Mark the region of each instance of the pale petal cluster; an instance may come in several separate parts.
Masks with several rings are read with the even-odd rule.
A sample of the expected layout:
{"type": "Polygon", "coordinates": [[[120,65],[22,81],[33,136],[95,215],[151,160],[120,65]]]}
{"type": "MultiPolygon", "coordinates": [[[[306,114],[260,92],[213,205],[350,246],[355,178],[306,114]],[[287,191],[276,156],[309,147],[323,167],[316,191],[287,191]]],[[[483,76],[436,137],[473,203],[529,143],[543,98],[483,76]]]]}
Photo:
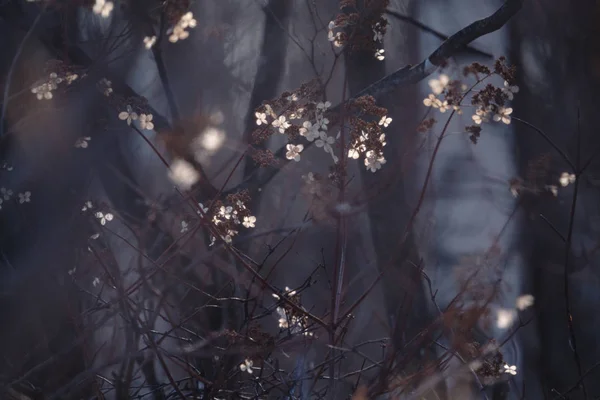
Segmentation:
{"type": "Polygon", "coordinates": [[[559,182],[562,187],[566,187],[570,184],[572,184],[576,181],[576,176],[567,172],[563,172],[559,178],[559,182]]]}
{"type": "MultiPolygon", "coordinates": [[[[297,162],[301,159],[300,153],[303,151],[304,147],[302,144],[295,145],[291,144],[287,144],[286,147],[287,151],[286,154],[286,158],[289,160],[293,160],[297,162]]],[[[318,147],[318,142],[317,145],[318,147]]]]}
{"type": "Polygon", "coordinates": [[[114,4],[112,1],[100,0],[96,0],[93,9],[94,14],[99,15],[104,18],[108,18],[113,10],[114,8],[114,4]]]}
{"type": "Polygon", "coordinates": [[[183,15],[179,21],[173,28],[168,31],[169,37],[169,41],[174,44],[180,40],[183,40],[189,37],[189,32],[185,29],[192,28],[196,28],[197,22],[194,18],[192,12],[188,12],[183,15]]]}

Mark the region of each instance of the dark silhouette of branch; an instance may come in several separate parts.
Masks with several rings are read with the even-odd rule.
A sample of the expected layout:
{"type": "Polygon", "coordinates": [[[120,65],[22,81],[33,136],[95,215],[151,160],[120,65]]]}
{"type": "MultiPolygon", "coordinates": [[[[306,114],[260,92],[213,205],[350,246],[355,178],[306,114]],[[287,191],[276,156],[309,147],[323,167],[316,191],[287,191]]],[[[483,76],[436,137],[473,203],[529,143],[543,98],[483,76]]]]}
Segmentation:
{"type": "MultiPolygon", "coordinates": [[[[423,31],[431,34],[439,39],[446,41],[449,37],[438,31],[422,23],[411,17],[392,10],[386,10],[385,13],[392,16],[397,19],[401,21],[406,22],[418,28],[423,31]]],[[[467,55],[475,55],[483,57],[488,59],[492,59],[493,55],[489,53],[479,50],[471,46],[466,46],[464,52],[467,55]]]]}

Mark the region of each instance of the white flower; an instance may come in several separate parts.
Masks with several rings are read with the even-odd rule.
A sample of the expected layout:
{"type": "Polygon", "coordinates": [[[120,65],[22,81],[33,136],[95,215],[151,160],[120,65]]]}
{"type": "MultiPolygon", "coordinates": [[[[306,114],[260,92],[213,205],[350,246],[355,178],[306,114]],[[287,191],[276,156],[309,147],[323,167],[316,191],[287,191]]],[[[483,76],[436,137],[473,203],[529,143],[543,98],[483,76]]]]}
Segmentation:
{"type": "Polygon", "coordinates": [[[506,373],[514,376],[517,375],[517,367],[514,365],[510,366],[507,364],[505,364],[504,367],[504,372],[506,373]]]}
{"type": "Polygon", "coordinates": [[[476,110],[476,114],[472,116],[473,121],[477,124],[479,125],[485,122],[489,122],[489,110],[481,107],[480,107],[476,110]]]}
{"type": "Polygon", "coordinates": [[[127,105],[127,107],[126,111],[124,111],[120,112],[118,116],[120,120],[126,120],[128,125],[130,125],[132,121],[132,120],[136,120],[139,118],[138,117],[137,113],[133,112],[133,111],[130,105],[127,105]]]}
{"type": "Polygon", "coordinates": [[[576,179],[576,177],[574,174],[570,174],[566,172],[563,172],[560,177],[559,180],[560,183],[562,187],[565,187],[569,185],[574,183],[576,179]]]}
{"type": "Polygon", "coordinates": [[[189,32],[179,25],[176,25],[171,33],[169,37],[169,41],[172,43],[176,43],[177,41],[187,39],[185,38],[189,37],[189,32]]]}
{"type": "Polygon", "coordinates": [[[558,193],[558,187],[555,185],[545,185],[545,189],[551,192],[554,197],[557,197],[558,193]]]}
{"type": "Polygon", "coordinates": [[[330,21],[328,25],[328,29],[331,30],[333,30],[336,26],[335,22],[334,21],[330,21]]]}
{"type": "Polygon", "coordinates": [[[244,217],[242,225],[247,228],[251,228],[255,227],[256,217],[254,216],[248,216],[244,217]]]}
{"type": "Polygon", "coordinates": [[[304,125],[299,129],[299,133],[303,136],[309,141],[311,142],[313,141],[320,136],[319,127],[318,125],[313,125],[310,121],[306,121],[302,124],[304,125]]]}
{"type": "Polygon", "coordinates": [[[331,103],[328,101],[324,102],[321,102],[317,103],[316,107],[318,111],[324,112],[325,111],[331,106],[331,103]]]}
{"type": "Polygon", "coordinates": [[[198,215],[200,215],[208,213],[208,207],[205,207],[202,203],[198,203],[200,210],[197,211],[198,215]]]}
{"type": "Polygon", "coordinates": [[[91,201],[86,201],[84,204],[83,208],[82,206],[82,211],[86,211],[93,208],[93,205],[91,201]]]}
{"type": "Polygon", "coordinates": [[[190,27],[191,28],[195,28],[197,24],[197,21],[193,18],[193,14],[192,12],[188,12],[182,16],[179,22],[183,29],[184,28],[190,27]]]}
{"type": "Polygon", "coordinates": [[[286,147],[287,150],[286,154],[286,158],[289,160],[293,160],[297,162],[301,159],[300,153],[302,152],[304,148],[302,144],[295,145],[291,144],[287,144],[286,147]]]}
{"type": "Polygon", "coordinates": [[[93,286],[96,287],[99,283],[100,285],[100,279],[97,277],[95,277],[92,282],[93,286]]]}
{"type": "Polygon", "coordinates": [[[230,219],[232,215],[233,209],[231,206],[224,207],[226,206],[221,206],[218,214],[223,217],[227,219],[230,219]]]}
{"type": "Polygon", "coordinates": [[[111,213],[107,213],[105,214],[101,212],[96,212],[95,217],[100,220],[100,224],[103,225],[104,225],[108,222],[112,221],[113,220],[113,216],[111,213]]]}
{"type": "Polygon", "coordinates": [[[289,325],[287,315],[285,309],[281,307],[277,307],[276,311],[279,315],[278,323],[279,327],[280,328],[285,329],[289,327],[289,325]]]}
{"type": "Polygon", "coordinates": [[[383,35],[380,31],[373,29],[374,34],[373,39],[374,42],[381,42],[383,39],[383,35]]]}
{"type": "Polygon", "coordinates": [[[98,15],[100,15],[104,18],[105,18],[109,17],[110,13],[111,13],[114,7],[114,3],[110,1],[102,0],[96,0],[94,5],[93,8],[93,12],[98,15]]]}
{"type": "Polygon", "coordinates": [[[297,94],[294,93],[292,94],[291,95],[286,97],[287,100],[291,102],[297,101],[299,98],[297,94]]]}
{"type": "Polygon", "coordinates": [[[440,79],[431,79],[428,83],[434,94],[438,95],[442,93],[450,81],[449,77],[445,74],[441,74],[439,78],[440,79]]]}
{"type": "Polygon", "coordinates": [[[381,61],[385,59],[385,55],[383,53],[386,51],[383,49],[378,49],[377,51],[376,49],[375,56],[376,58],[381,61]]]}
{"type": "Polygon", "coordinates": [[[317,139],[315,143],[317,147],[323,147],[326,152],[332,152],[332,150],[331,145],[335,143],[335,138],[331,136],[329,136],[324,132],[320,132],[319,139],[317,139]]]}
{"type": "Polygon", "coordinates": [[[272,126],[278,129],[281,134],[284,134],[286,129],[290,127],[290,122],[286,121],[286,117],[282,115],[283,116],[280,116],[272,122],[272,126]]]}
{"type": "Polygon", "coordinates": [[[360,155],[359,151],[358,150],[354,148],[350,148],[348,152],[348,157],[354,159],[358,159],[360,155]]]}
{"type": "Polygon", "coordinates": [[[77,139],[74,146],[77,148],[87,148],[89,143],[88,143],[91,139],[91,137],[81,137],[77,139]]]}
{"type": "Polygon", "coordinates": [[[3,187],[1,188],[0,189],[0,193],[4,199],[4,200],[8,200],[12,197],[13,193],[13,191],[9,189],[3,187]]]}
{"type": "Polygon", "coordinates": [[[239,367],[241,371],[251,374],[253,373],[253,361],[248,359],[245,359],[244,361],[239,367]]]}
{"type": "Polygon", "coordinates": [[[515,85],[511,85],[506,81],[504,81],[504,87],[502,90],[503,93],[505,93],[509,100],[513,100],[515,94],[519,92],[519,87],[515,85]]]}
{"type": "Polygon", "coordinates": [[[371,171],[372,172],[376,172],[380,167],[387,162],[383,156],[377,156],[375,152],[371,150],[366,152],[364,163],[367,169],[371,171]]]}
{"type": "Polygon", "coordinates": [[[509,328],[512,324],[516,316],[515,310],[510,309],[506,309],[500,308],[496,315],[496,326],[501,329],[509,328]]]}
{"type": "Polygon", "coordinates": [[[182,220],[181,223],[181,228],[180,232],[183,233],[187,232],[189,228],[189,224],[185,221],[182,220]]]}
{"type": "Polygon", "coordinates": [[[150,114],[140,114],[139,119],[140,128],[143,129],[149,130],[153,130],[154,129],[154,125],[152,121],[154,115],[150,114]]]}
{"type": "Polygon", "coordinates": [[[526,295],[519,296],[516,301],[516,308],[522,311],[530,307],[534,304],[534,296],[530,294],[526,294],[526,295]]]}
{"type": "Polygon", "coordinates": [[[495,122],[501,121],[505,124],[510,124],[511,120],[510,114],[513,112],[513,109],[511,108],[500,107],[497,112],[494,116],[493,118],[495,122]]]}
{"type": "Polygon", "coordinates": [[[260,126],[261,124],[265,124],[266,125],[268,123],[266,119],[266,113],[263,113],[255,112],[256,120],[256,124],[260,126]]]}
{"type": "Polygon", "coordinates": [[[439,103],[439,110],[442,114],[443,113],[449,109],[449,106],[447,101],[445,99],[443,102],[439,103]]]}
{"type": "Polygon", "coordinates": [[[429,94],[427,98],[423,100],[423,104],[428,107],[430,107],[439,108],[441,104],[442,104],[440,100],[436,98],[437,97],[433,94],[429,94]]]}
{"type": "Polygon", "coordinates": [[[26,191],[26,192],[18,194],[20,204],[27,203],[31,201],[31,193],[30,191],[26,191]]]}
{"type": "Polygon", "coordinates": [[[145,48],[148,49],[152,48],[155,43],[156,43],[157,38],[156,36],[152,36],[150,37],[145,37],[143,41],[144,41],[145,48]]]}
{"type": "Polygon", "coordinates": [[[388,127],[391,122],[392,122],[392,118],[385,116],[384,116],[380,119],[379,124],[379,125],[383,125],[384,127],[388,127]]]}

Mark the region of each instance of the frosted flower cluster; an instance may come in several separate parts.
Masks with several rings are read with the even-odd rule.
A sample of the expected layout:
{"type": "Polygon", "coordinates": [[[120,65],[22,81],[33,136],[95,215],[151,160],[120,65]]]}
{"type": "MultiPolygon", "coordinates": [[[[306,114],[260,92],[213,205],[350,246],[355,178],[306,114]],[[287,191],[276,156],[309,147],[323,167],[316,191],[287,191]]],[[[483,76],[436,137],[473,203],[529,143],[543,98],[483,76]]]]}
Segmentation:
{"type": "Polygon", "coordinates": [[[186,12],[181,18],[177,24],[167,32],[169,35],[169,42],[174,43],[178,42],[179,40],[183,40],[189,37],[189,33],[188,28],[194,28],[197,26],[197,22],[194,18],[192,12],[186,12]]]}

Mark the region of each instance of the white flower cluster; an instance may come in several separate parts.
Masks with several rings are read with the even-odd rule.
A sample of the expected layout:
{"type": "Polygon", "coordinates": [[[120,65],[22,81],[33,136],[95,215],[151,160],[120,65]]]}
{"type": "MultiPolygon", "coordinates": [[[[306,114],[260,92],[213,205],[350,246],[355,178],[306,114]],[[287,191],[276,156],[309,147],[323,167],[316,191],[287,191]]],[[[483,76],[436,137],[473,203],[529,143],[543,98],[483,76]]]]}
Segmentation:
{"type": "Polygon", "coordinates": [[[151,49],[154,45],[156,42],[157,38],[156,36],[152,36],[150,37],[145,37],[143,41],[146,49],[151,49]]]}
{"type": "Polygon", "coordinates": [[[334,162],[338,163],[338,158],[335,154],[332,146],[335,142],[335,138],[327,134],[328,125],[330,121],[323,115],[332,104],[328,101],[324,102],[319,102],[316,104],[315,117],[315,121],[314,125],[311,121],[305,121],[299,131],[301,135],[305,137],[310,142],[315,141],[315,145],[320,148],[323,148],[324,151],[332,156],[334,162]]]}
{"type": "MultiPolygon", "coordinates": [[[[292,334],[302,334],[306,336],[313,336],[313,332],[306,332],[307,320],[304,315],[294,315],[294,313],[286,311],[286,308],[280,306],[275,309],[278,315],[278,325],[280,329],[287,329],[292,334]]],[[[284,294],[285,298],[291,298],[297,296],[297,291],[293,290],[286,286],[284,294]]],[[[281,301],[281,296],[275,294],[271,295],[276,299],[281,301]]]]}
{"type": "Polygon", "coordinates": [[[36,94],[37,100],[42,100],[44,99],[49,100],[53,98],[52,91],[57,89],[59,84],[66,81],[68,85],[78,78],[78,74],[68,74],[63,78],[58,76],[58,74],[53,72],[54,73],[50,73],[48,80],[41,84],[31,89],[31,93],[36,94]]]}
{"type": "Polygon", "coordinates": [[[114,8],[114,4],[112,1],[100,0],[95,0],[95,5],[94,3],[93,10],[94,14],[99,15],[104,18],[108,18],[113,10],[114,8]]]}
{"type": "MultiPolygon", "coordinates": [[[[240,219],[240,214],[247,209],[246,207],[239,199],[234,206],[221,206],[216,214],[211,218],[214,225],[218,227],[221,225],[228,223],[233,223],[233,225],[241,225],[247,228],[254,228],[257,220],[255,216],[249,215],[245,216],[240,219]]],[[[227,228],[221,238],[227,243],[231,243],[234,236],[238,234],[237,230],[227,228]]],[[[203,213],[208,212],[208,208],[199,203],[199,207],[201,208],[203,213]]],[[[211,237],[211,245],[216,242],[216,238],[211,237]]],[[[198,213],[202,216],[202,213],[198,213]]]]}
{"type": "Polygon", "coordinates": [[[334,33],[334,29],[337,27],[334,21],[330,21],[328,25],[328,41],[333,42],[334,46],[338,47],[342,47],[343,46],[342,37],[342,33],[340,32],[334,33]]]}
{"type": "MultiPolygon", "coordinates": [[[[472,117],[473,121],[478,125],[479,125],[490,121],[490,115],[495,122],[501,122],[507,125],[511,123],[511,116],[513,109],[509,107],[495,106],[489,106],[479,105],[477,108],[475,113],[472,117]]],[[[506,81],[504,81],[504,86],[501,91],[505,94],[508,100],[514,100],[514,94],[519,93],[519,87],[515,85],[511,85],[506,81]]]]}
{"type": "Polygon", "coordinates": [[[251,374],[253,373],[253,369],[258,369],[255,367],[253,367],[253,361],[249,359],[245,359],[243,363],[241,363],[239,367],[242,372],[248,372],[246,373],[251,374]]]}
{"type": "MultiPolygon", "coordinates": [[[[366,131],[361,131],[361,135],[358,140],[358,142],[352,144],[348,152],[348,157],[354,159],[358,159],[363,152],[365,155],[364,163],[366,168],[372,172],[376,172],[378,170],[387,162],[384,155],[373,150],[368,150],[366,143],[369,139],[369,135],[366,131]]],[[[378,124],[383,127],[388,127],[392,120],[392,118],[383,115],[378,124]]],[[[383,147],[387,144],[385,140],[385,134],[381,133],[377,139],[383,147]]]]}
{"type": "MultiPolygon", "coordinates": [[[[380,27],[380,23],[378,21],[373,28],[374,37],[373,35],[373,41],[377,43],[383,43],[383,34],[381,31],[380,27]]],[[[386,51],[383,49],[377,49],[375,53],[375,57],[379,60],[381,61],[385,59],[384,52],[386,51]]]]}
{"type": "Polygon", "coordinates": [[[183,15],[177,24],[171,29],[167,32],[169,35],[169,42],[174,43],[178,42],[179,40],[183,40],[189,37],[189,31],[185,30],[188,28],[196,28],[197,22],[194,18],[192,12],[188,12],[183,15]]]}
{"type": "Polygon", "coordinates": [[[559,180],[559,182],[562,187],[566,187],[570,184],[572,184],[575,182],[576,178],[577,177],[573,174],[570,174],[566,172],[563,172],[560,177],[559,180]]]}
{"type": "Polygon", "coordinates": [[[104,95],[108,97],[109,96],[110,96],[113,91],[112,86],[112,82],[105,78],[104,78],[98,82],[98,84],[100,87],[104,95]]]}

